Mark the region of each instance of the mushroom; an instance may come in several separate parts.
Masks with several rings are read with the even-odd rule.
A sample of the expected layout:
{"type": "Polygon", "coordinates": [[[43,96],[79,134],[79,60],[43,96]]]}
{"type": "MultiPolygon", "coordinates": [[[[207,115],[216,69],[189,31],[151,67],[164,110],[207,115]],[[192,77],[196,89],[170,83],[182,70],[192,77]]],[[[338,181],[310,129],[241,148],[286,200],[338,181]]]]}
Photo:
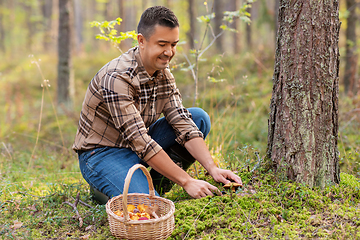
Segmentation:
{"type": "Polygon", "coordinates": [[[225,189],[231,189],[233,192],[237,192],[236,191],[238,187],[243,187],[242,184],[241,184],[234,182],[230,182],[223,186],[225,189]]]}
{"type": "Polygon", "coordinates": [[[149,206],[149,207],[145,209],[145,212],[151,215],[156,219],[159,218],[157,214],[156,213],[156,212],[159,208],[159,206],[155,204],[153,206],[149,206]]]}

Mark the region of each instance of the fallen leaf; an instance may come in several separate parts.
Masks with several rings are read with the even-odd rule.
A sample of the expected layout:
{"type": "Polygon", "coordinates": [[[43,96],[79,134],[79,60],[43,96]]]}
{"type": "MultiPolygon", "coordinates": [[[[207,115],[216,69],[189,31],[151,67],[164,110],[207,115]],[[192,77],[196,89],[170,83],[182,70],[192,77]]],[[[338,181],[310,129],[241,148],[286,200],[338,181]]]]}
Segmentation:
{"type": "Polygon", "coordinates": [[[86,231],[87,231],[91,230],[93,226],[91,225],[90,225],[86,227],[85,230],[86,231]]]}
{"type": "Polygon", "coordinates": [[[37,211],[36,207],[34,206],[36,205],[32,205],[26,208],[28,208],[28,209],[33,211],[37,211]]]}
{"type": "Polygon", "coordinates": [[[23,224],[23,223],[17,220],[13,221],[14,224],[10,227],[15,230],[21,228],[23,224]]]}
{"type": "Polygon", "coordinates": [[[87,234],[87,235],[82,236],[78,239],[89,239],[90,235],[91,234],[87,234]]]}

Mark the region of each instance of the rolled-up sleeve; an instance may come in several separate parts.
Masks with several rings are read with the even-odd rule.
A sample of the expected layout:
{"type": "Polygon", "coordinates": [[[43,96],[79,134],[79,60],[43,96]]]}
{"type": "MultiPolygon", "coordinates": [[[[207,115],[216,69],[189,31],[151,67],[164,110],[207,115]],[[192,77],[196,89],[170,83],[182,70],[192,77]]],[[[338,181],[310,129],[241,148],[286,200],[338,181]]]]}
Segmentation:
{"type": "Polygon", "coordinates": [[[128,79],[122,77],[116,72],[108,72],[101,82],[101,92],[106,106],[111,116],[115,128],[119,130],[117,134],[121,134],[121,141],[125,141],[125,144],[129,146],[139,157],[145,161],[147,161],[161,150],[161,146],[157,143],[148,135],[146,127],[138,109],[135,106],[134,95],[135,97],[135,91],[134,86],[131,85],[128,79]]]}
{"type": "Polygon", "coordinates": [[[179,144],[184,145],[188,141],[193,138],[199,137],[204,138],[203,134],[197,127],[191,117],[191,113],[183,106],[180,92],[179,91],[174,82],[171,86],[171,92],[167,102],[165,104],[164,110],[163,112],[165,117],[168,122],[173,128],[177,136],[176,140],[179,144]]]}

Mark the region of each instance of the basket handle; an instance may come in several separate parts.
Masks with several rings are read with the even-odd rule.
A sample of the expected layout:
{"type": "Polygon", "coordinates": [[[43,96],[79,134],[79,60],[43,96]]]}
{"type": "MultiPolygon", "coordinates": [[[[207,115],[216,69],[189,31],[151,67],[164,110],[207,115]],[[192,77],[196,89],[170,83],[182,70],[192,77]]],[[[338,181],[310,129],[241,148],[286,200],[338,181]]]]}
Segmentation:
{"type": "Polygon", "coordinates": [[[129,214],[127,208],[127,198],[128,190],[132,176],[135,171],[140,168],[143,172],[147,178],[147,179],[149,186],[149,194],[152,198],[153,197],[155,196],[155,192],[152,179],[149,172],[148,171],[142,164],[135,164],[134,166],[130,168],[125,179],[122,202],[123,206],[123,210],[125,221],[130,221],[129,214]]]}

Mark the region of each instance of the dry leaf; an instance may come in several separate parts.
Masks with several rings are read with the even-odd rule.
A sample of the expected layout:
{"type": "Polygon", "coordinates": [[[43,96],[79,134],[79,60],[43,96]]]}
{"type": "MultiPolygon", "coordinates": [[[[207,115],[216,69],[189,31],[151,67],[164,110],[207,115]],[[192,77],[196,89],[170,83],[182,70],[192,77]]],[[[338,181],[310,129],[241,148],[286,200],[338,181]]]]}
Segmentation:
{"type": "Polygon", "coordinates": [[[86,227],[85,230],[86,231],[87,231],[91,230],[93,226],[91,225],[90,225],[86,227]]]}
{"type": "Polygon", "coordinates": [[[91,234],[87,234],[87,235],[82,236],[78,239],[89,239],[90,235],[91,234]]]}
{"type": "Polygon", "coordinates": [[[36,205],[32,205],[26,208],[28,208],[28,209],[33,211],[37,211],[36,207],[34,206],[36,205]]]}
{"type": "Polygon", "coordinates": [[[23,223],[17,220],[13,221],[14,224],[10,227],[15,230],[21,228],[23,224],[23,223]]]}

